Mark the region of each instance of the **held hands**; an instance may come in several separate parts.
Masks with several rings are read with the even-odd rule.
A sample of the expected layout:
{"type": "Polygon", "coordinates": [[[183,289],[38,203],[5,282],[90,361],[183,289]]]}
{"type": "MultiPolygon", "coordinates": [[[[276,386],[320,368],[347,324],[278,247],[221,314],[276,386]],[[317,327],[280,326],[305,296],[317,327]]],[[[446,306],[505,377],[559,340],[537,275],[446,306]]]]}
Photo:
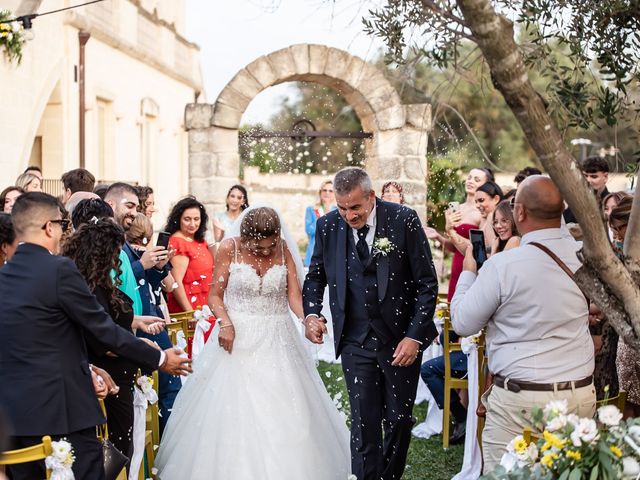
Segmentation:
{"type": "Polygon", "coordinates": [[[327,333],[326,320],[324,317],[319,317],[316,315],[310,315],[302,321],[305,327],[305,337],[313,343],[318,344],[323,344],[323,334],[327,333]]]}
{"type": "Polygon", "coordinates": [[[156,246],[154,247],[148,247],[140,257],[140,261],[144,269],[147,270],[153,267],[161,268],[160,265],[165,266],[168,260],[169,251],[160,246],[156,246]]]}
{"type": "Polygon", "coordinates": [[[391,364],[392,366],[407,367],[412,365],[417,359],[419,352],[420,344],[416,341],[410,338],[405,337],[400,342],[396,348],[393,355],[394,359],[391,364]]]}
{"type": "Polygon", "coordinates": [[[164,350],[165,355],[166,355],[164,363],[160,366],[160,370],[171,375],[178,376],[186,375],[193,372],[190,359],[182,357],[184,353],[181,349],[175,347],[164,350]]]}
{"type": "Polygon", "coordinates": [[[165,323],[164,320],[158,317],[150,316],[135,316],[131,326],[135,330],[139,329],[148,334],[155,335],[159,334],[165,327],[165,323]]]}
{"type": "Polygon", "coordinates": [[[235,338],[235,330],[233,324],[230,322],[224,324],[221,322],[220,326],[220,330],[218,336],[219,346],[221,347],[230,354],[232,353],[233,345],[235,338]]]}
{"type": "Polygon", "coordinates": [[[463,271],[470,271],[477,274],[477,264],[474,258],[473,253],[473,249],[471,245],[469,245],[466,250],[464,259],[463,264],[463,271]]]}

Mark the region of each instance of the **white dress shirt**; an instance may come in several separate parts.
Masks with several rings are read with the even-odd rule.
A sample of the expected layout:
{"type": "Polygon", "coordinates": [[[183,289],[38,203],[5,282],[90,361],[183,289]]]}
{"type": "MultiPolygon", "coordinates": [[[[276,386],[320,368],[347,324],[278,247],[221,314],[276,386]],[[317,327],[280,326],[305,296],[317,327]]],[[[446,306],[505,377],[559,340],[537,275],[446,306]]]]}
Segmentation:
{"type": "Polygon", "coordinates": [[[483,266],[478,275],[467,270],[461,273],[451,305],[452,324],[455,331],[462,336],[473,335],[486,326],[487,351],[490,371],[511,379],[539,383],[549,383],[584,379],[594,372],[594,349],[588,328],[588,311],[585,299],[578,286],[546,253],[528,243],[537,242],[549,247],[574,273],[581,265],[575,253],[581,246],[560,227],[531,232],[523,236],[520,247],[494,255],[483,266]]]}
{"type": "MultiPolygon", "coordinates": [[[[375,232],[377,224],[376,211],[376,201],[374,201],[373,208],[368,217],[366,223],[369,227],[365,240],[367,243],[370,253],[372,248],[375,237],[375,232]]],[[[356,246],[359,240],[358,235],[358,230],[352,227],[352,232],[356,246]]]]}

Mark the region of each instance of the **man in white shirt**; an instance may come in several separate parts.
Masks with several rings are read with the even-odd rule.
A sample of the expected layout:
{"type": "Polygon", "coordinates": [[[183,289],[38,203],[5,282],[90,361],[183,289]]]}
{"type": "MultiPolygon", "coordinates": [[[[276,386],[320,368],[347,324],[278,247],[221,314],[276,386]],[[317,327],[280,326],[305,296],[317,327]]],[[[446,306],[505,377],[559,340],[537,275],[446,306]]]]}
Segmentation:
{"type": "Polygon", "coordinates": [[[531,424],[527,421],[534,406],[544,407],[550,400],[567,399],[570,413],[591,417],[594,413],[596,397],[592,379],[594,367],[594,349],[588,329],[588,313],[587,302],[578,286],[551,256],[533,244],[538,243],[549,249],[574,272],[581,266],[576,254],[580,245],[560,227],[563,205],[561,194],[551,179],[537,175],[526,178],[519,188],[512,207],[517,227],[522,236],[521,247],[490,257],[478,276],[471,249],[467,250],[464,265],[451,306],[453,329],[462,336],[473,335],[485,327],[489,369],[495,376],[493,388],[486,398],[487,416],[482,438],[485,473],[491,472],[505,453],[507,444],[531,424]]]}

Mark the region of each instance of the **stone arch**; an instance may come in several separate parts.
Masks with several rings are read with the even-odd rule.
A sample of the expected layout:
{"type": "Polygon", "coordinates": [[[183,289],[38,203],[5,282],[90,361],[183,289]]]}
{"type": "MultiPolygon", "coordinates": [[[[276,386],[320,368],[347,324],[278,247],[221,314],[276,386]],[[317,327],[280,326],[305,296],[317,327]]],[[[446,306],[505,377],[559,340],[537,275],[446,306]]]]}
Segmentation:
{"type": "Polygon", "coordinates": [[[366,142],[366,167],[378,189],[385,180],[399,180],[406,186],[408,202],[424,212],[425,199],[426,153],[428,133],[431,127],[431,112],[429,103],[403,104],[397,91],[379,69],[358,57],[341,50],[321,45],[300,44],[288,47],[258,58],[237,73],[221,92],[214,104],[188,104],[185,114],[185,126],[189,134],[189,165],[190,191],[208,205],[220,203],[224,191],[238,179],[240,160],[238,148],[238,131],[243,114],[254,97],[267,88],[284,82],[299,81],[315,82],[335,89],[344,96],[358,116],[364,129],[373,133],[373,139],[366,142]]]}

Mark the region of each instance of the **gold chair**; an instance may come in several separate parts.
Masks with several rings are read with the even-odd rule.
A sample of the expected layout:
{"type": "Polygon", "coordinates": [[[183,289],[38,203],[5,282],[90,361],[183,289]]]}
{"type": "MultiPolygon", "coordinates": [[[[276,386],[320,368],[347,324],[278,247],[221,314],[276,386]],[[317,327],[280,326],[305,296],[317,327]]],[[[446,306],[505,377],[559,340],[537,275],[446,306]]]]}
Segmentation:
{"type": "MultiPolygon", "coordinates": [[[[155,404],[149,405],[146,411],[146,430],[151,431],[152,433],[152,440],[154,445],[159,445],[160,441],[159,426],[159,406],[157,401],[155,404]]],[[[157,394],[158,392],[158,372],[154,371],[152,376],[153,382],[153,387],[157,394]]]]}
{"type": "Polygon", "coordinates": [[[186,317],[178,318],[172,316],[171,319],[176,321],[174,322],[166,324],[166,328],[171,341],[173,345],[177,345],[178,332],[183,331],[185,338],[186,342],[188,331],[188,320],[186,317]]]}
{"type": "MultiPolygon", "coordinates": [[[[4,452],[0,453],[0,465],[13,465],[33,462],[43,460],[52,453],[52,441],[50,436],[44,436],[42,439],[42,443],[28,447],[4,452]]],[[[51,474],[50,470],[46,468],[46,479],[49,479],[51,474]]]]}
{"type": "Polygon", "coordinates": [[[596,402],[596,409],[603,406],[608,405],[615,405],[623,414],[625,408],[627,395],[627,391],[620,390],[617,396],[608,398],[605,400],[601,400],[596,402]]]}
{"type": "MultiPolygon", "coordinates": [[[[172,324],[167,324],[168,329],[170,325],[174,325],[173,320],[181,324],[181,328],[185,334],[185,338],[189,344],[189,340],[193,338],[195,331],[195,327],[194,310],[187,311],[174,313],[169,315],[172,320],[172,324]]],[[[175,344],[173,336],[171,341],[175,344]]],[[[175,339],[177,339],[177,331],[175,335],[176,335],[175,339]]],[[[171,335],[171,331],[169,331],[170,337],[171,335]]],[[[188,348],[189,352],[190,350],[189,346],[188,348]]]]}
{"type": "Polygon", "coordinates": [[[452,330],[449,311],[447,310],[444,315],[443,336],[444,375],[444,397],[443,420],[443,449],[449,449],[450,420],[451,414],[450,408],[451,394],[451,389],[468,389],[468,380],[452,377],[451,370],[451,358],[450,356],[452,352],[461,351],[461,343],[450,342],[450,334],[452,330]]]}
{"type": "Polygon", "coordinates": [[[523,430],[523,438],[527,444],[528,445],[533,442],[536,443],[542,438],[538,435],[533,434],[533,433],[530,427],[525,427],[523,430]]]}

